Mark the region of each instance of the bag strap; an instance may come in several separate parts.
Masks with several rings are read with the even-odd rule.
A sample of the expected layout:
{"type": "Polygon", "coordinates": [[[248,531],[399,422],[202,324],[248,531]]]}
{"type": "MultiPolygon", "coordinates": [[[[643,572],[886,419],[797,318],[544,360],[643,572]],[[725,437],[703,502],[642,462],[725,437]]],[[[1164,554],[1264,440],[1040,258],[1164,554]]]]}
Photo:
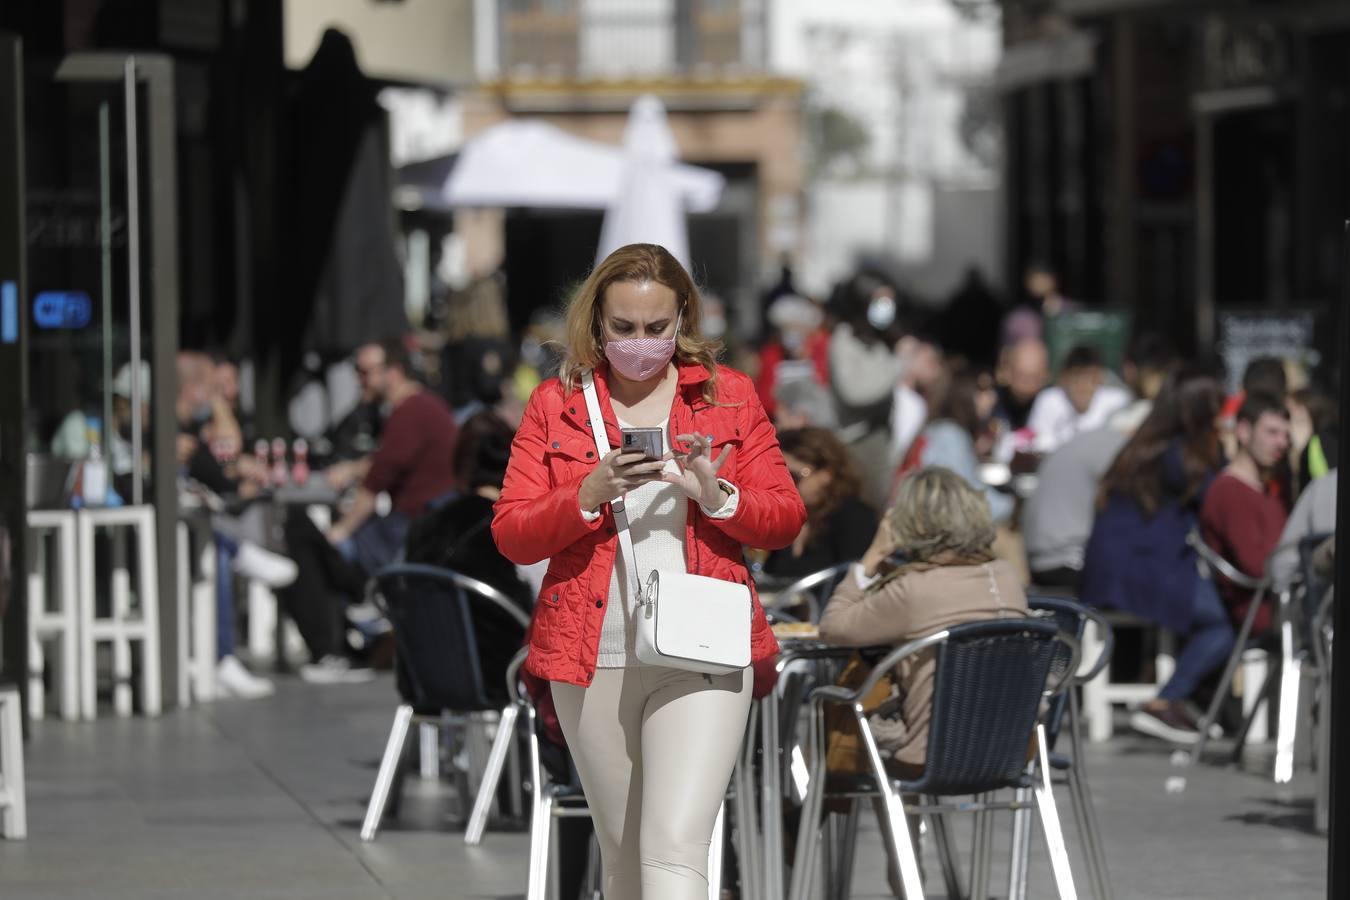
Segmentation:
{"type": "MultiPolygon", "coordinates": [[[[642,586],[633,541],[629,528],[624,499],[622,495],[610,503],[620,546],[633,584],[634,595],[639,605],[644,602],[642,586]]],[[[611,450],[608,440],[602,412],[594,383],[593,373],[588,370],[582,374],[582,386],[592,432],[600,460],[604,458],[611,450]]]]}

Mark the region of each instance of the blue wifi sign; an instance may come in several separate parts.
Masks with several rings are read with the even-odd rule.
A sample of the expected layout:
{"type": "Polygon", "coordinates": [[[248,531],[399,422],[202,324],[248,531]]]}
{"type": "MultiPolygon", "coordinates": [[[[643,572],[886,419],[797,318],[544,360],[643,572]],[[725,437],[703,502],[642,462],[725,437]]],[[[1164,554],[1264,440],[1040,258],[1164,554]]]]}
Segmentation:
{"type": "Polygon", "coordinates": [[[40,329],[78,329],[86,327],[92,319],[92,306],[88,293],[73,291],[46,291],[38,293],[34,301],[34,322],[40,329]]]}

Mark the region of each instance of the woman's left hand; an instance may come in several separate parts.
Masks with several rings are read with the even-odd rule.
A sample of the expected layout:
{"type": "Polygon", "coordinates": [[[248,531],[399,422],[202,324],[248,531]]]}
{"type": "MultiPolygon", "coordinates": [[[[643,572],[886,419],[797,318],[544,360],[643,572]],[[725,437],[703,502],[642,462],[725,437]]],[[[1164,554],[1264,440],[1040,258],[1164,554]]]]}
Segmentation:
{"type": "MultiPolygon", "coordinates": [[[[711,458],[712,446],[709,436],[694,434],[676,435],[676,441],[689,444],[690,450],[683,459],[680,473],[665,472],[662,477],[663,481],[679,486],[690,497],[710,511],[722,508],[726,496],[718,482],[718,474],[731,449],[730,445],[725,446],[716,459],[711,458]]],[[[678,460],[680,455],[673,455],[678,460]]]]}
{"type": "Polygon", "coordinates": [[[891,528],[889,517],[883,517],[880,522],[876,533],[870,545],[860,560],[864,574],[868,577],[876,576],[896,549],[896,541],[891,528]]]}

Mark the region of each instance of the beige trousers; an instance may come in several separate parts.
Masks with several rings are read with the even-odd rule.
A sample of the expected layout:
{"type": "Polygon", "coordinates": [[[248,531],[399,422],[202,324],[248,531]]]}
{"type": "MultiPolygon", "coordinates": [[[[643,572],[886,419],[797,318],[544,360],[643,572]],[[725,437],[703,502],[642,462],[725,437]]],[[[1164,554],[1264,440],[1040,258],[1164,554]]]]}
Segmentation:
{"type": "Polygon", "coordinates": [[[589,689],[553,682],[554,703],[591,811],[604,865],[604,900],[708,900],[708,861],[711,837],[744,736],[751,699],[752,671],[713,677],[655,666],[621,669],[598,669],[589,689]]]}

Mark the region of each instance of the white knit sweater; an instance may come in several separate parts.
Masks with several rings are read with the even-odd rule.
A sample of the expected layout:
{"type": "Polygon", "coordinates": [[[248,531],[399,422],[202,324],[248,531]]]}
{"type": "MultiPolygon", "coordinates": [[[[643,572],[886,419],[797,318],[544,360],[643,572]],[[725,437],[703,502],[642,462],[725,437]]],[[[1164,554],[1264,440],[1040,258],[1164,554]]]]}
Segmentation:
{"type": "MultiPolygon", "coordinates": [[[[643,572],[641,577],[655,569],[680,572],[687,571],[684,543],[688,501],[679,486],[662,482],[651,482],[628,492],[624,502],[638,565],[643,572]]],[[[597,668],[621,668],[638,665],[634,652],[636,598],[633,591],[633,579],[621,549],[616,556],[599,645],[597,668]]],[[[668,422],[662,422],[663,453],[670,450],[668,422]]],[[[674,460],[667,463],[668,468],[678,471],[674,460]]],[[[620,428],[634,427],[619,419],[620,428]]]]}
{"type": "MultiPolygon", "coordinates": [[[[687,572],[685,541],[689,501],[679,486],[663,482],[651,482],[628,492],[624,503],[640,575],[644,582],[650,571],[687,572]]],[[[634,650],[636,599],[627,561],[621,549],[616,556],[599,644],[597,668],[624,668],[639,666],[634,650]]],[[[740,496],[728,485],[732,492],[722,507],[715,511],[703,510],[712,517],[725,518],[735,514],[740,496]]],[[[667,419],[660,424],[663,437],[663,453],[671,450],[667,419]]],[[[679,473],[678,464],[672,460],[667,463],[667,471],[679,473]]],[[[634,427],[619,419],[620,428],[634,427]]]]}

